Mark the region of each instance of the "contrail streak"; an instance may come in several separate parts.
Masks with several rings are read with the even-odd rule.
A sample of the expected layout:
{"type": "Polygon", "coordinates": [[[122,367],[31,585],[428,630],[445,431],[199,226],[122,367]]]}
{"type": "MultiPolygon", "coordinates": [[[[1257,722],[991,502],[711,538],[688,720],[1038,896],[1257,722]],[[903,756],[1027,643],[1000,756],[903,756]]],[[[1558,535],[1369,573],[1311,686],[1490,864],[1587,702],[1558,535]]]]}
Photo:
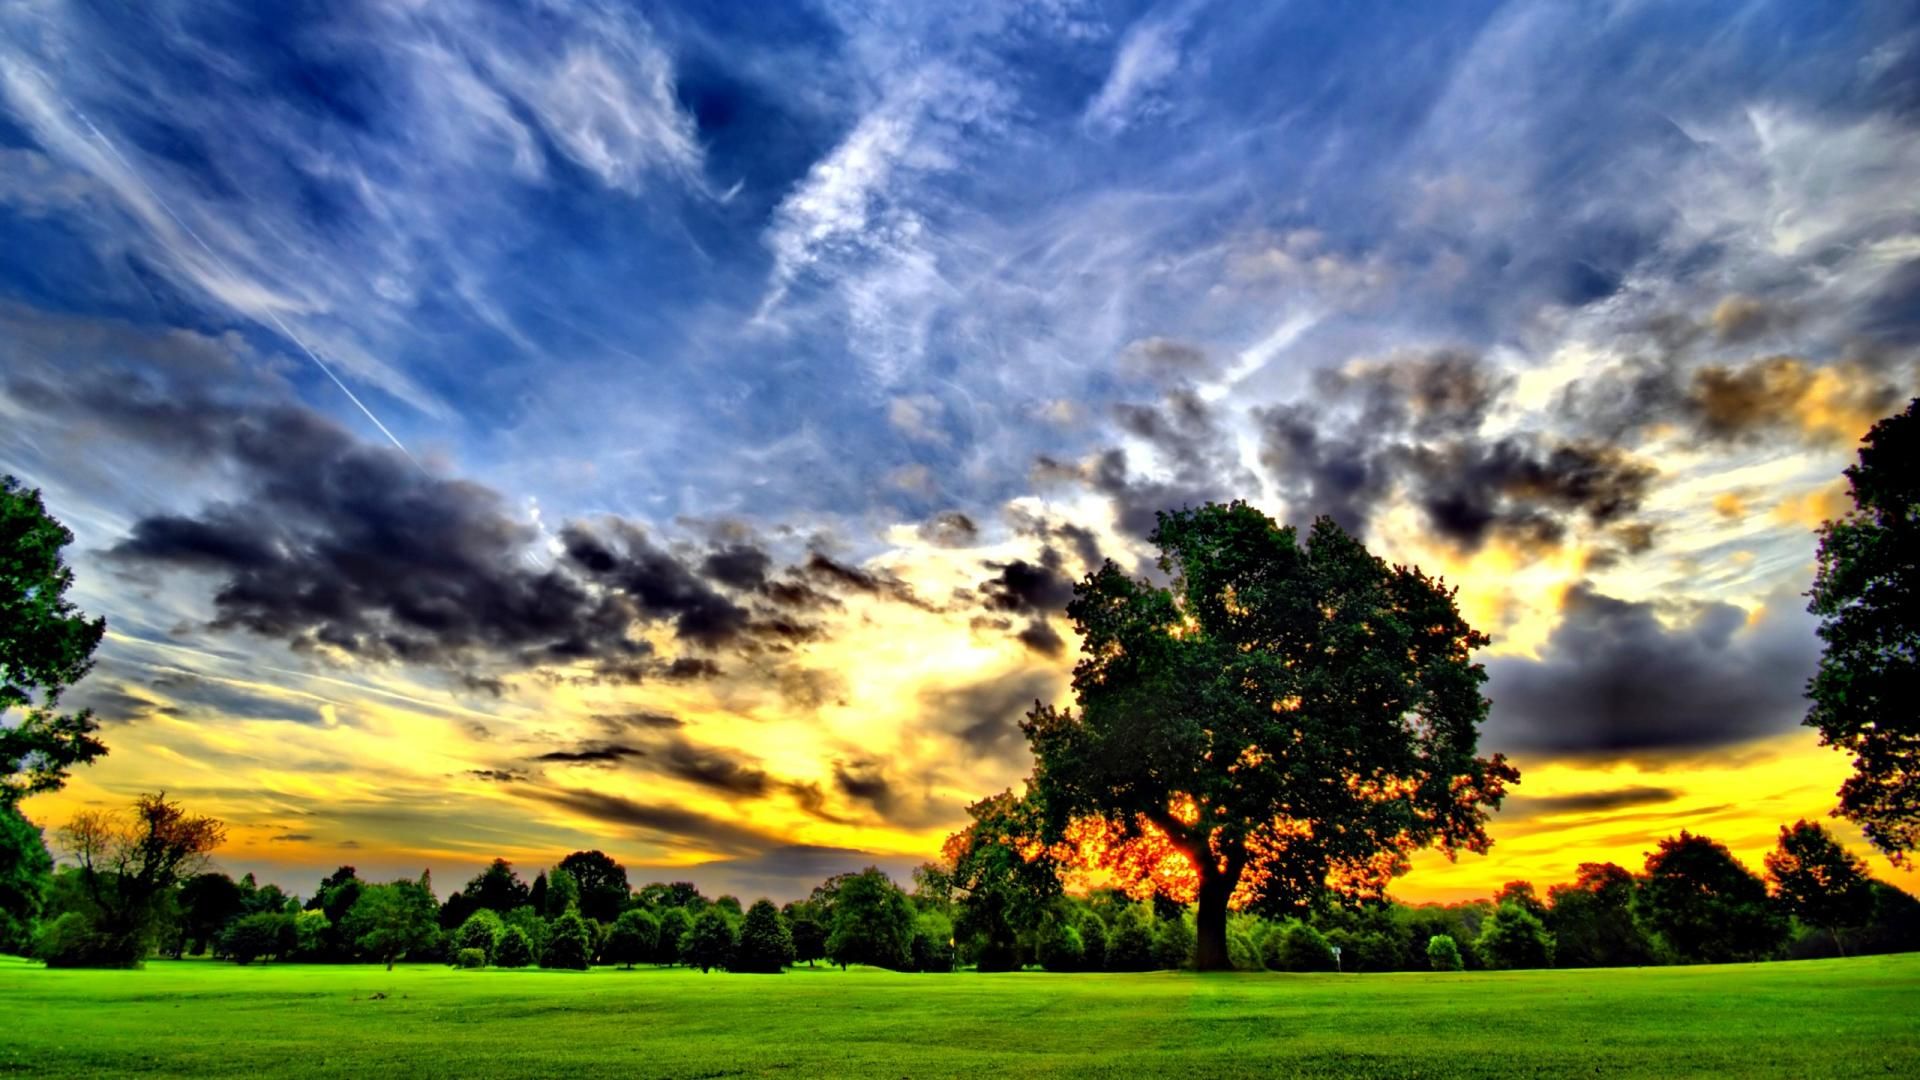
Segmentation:
{"type": "MultiPolygon", "coordinates": [[[[239,278],[227,264],[145,179],[143,175],[84,114],[67,102],[67,106],[93,136],[146,192],[161,209],[200,247],[219,270],[230,278],[239,278]]],[[[322,358],[269,307],[263,306],[258,313],[247,312],[257,318],[263,316],[287,339],[300,348],[312,361],[393,445],[417,467],[421,467],[418,461],[397,437],[347,385],[322,358]]]]}

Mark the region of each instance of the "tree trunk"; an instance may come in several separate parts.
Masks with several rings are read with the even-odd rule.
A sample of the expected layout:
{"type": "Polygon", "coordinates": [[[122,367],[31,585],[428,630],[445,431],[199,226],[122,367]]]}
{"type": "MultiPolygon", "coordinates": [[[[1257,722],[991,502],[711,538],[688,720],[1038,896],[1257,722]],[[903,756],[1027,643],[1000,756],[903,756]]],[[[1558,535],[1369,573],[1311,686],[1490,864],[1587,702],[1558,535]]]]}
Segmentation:
{"type": "Polygon", "coordinates": [[[1218,871],[1202,874],[1197,904],[1195,966],[1201,971],[1232,970],[1232,965],[1226,938],[1228,903],[1237,883],[1236,877],[1218,871]]]}
{"type": "Polygon", "coordinates": [[[386,964],[386,970],[390,972],[393,970],[394,962],[394,958],[388,957],[386,964]]]}

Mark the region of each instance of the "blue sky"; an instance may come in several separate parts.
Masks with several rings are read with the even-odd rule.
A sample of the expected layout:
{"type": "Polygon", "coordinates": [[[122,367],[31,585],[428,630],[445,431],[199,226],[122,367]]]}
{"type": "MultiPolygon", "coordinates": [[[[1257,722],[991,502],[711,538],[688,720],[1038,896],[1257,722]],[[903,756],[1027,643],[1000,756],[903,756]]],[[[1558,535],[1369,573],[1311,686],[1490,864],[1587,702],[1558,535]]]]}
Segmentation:
{"type": "MultiPolygon", "coordinates": [[[[1151,509],[1240,495],[1291,521],[1333,511],[1378,549],[1447,572],[1495,634],[1495,729],[1517,754],[1566,763],[1565,794],[1644,789],[1619,774],[1667,754],[1765,741],[1772,761],[1819,753],[1794,725],[1814,643],[1799,606],[1816,522],[1863,426],[1912,394],[1920,283],[1920,29],[1902,4],[1105,5],[1053,2],[943,5],[90,4],[34,1],[0,15],[0,465],[38,485],[79,536],[83,599],[115,626],[95,693],[120,693],[127,730],[209,770],[213,743],[261,768],[265,733],[329,704],[343,718],[314,726],[312,776],[424,738],[441,765],[393,780],[436,810],[334,825],[333,842],[477,862],[489,838],[449,848],[448,823],[503,796],[454,775],[520,768],[537,748],[586,739],[609,709],[672,708],[699,753],[759,756],[762,782],[705,784],[712,814],[765,810],[760,840],[697,843],[671,822],[546,801],[552,844],[596,839],[640,862],[757,856],[780,843],[908,858],[958,821],[959,793],[1015,783],[1025,764],[996,738],[966,770],[945,769],[932,707],[872,709],[856,643],[876,625],[946,643],[909,702],[1057,686],[1071,655],[1056,589],[986,590],[1014,561],[1072,578],[1092,552],[1137,562],[1151,509]],[[1630,658],[1703,655],[1699,692],[1543,735],[1554,686],[1619,680],[1630,658]],[[773,573],[852,590],[816,612],[811,637],[740,652],[728,628],[770,626],[773,573]],[[604,672],[636,655],[712,663],[705,682],[608,684],[604,672]],[[652,576],[594,577],[572,529],[592,530],[652,576]],[[578,584],[587,630],[529,608],[553,582],[578,584]],[[420,731],[469,723],[519,731],[519,755],[420,731]],[[190,709],[153,681],[176,669],[228,686],[190,709]],[[748,548],[782,571],[728,577],[705,560],[748,548]],[[552,698],[572,662],[590,663],[598,699],[552,698]],[[432,603],[376,586],[429,569],[432,603]],[[874,576],[865,586],[819,569],[815,555],[874,576]],[[404,699],[416,722],[364,719],[404,699]],[[914,798],[872,799],[877,776],[914,798]],[[185,544],[219,524],[228,544],[185,544]],[[807,783],[829,809],[806,819],[807,783]]],[[[285,776],[276,798],[205,797],[264,830],[313,808],[285,776]]],[[[127,751],[99,769],[94,799],[141,789],[170,775],[127,751]]],[[[601,769],[543,790],[627,794],[688,777],[601,769]]],[[[297,878],[339,854],[333,847],[272,862],[297,878]]]]}

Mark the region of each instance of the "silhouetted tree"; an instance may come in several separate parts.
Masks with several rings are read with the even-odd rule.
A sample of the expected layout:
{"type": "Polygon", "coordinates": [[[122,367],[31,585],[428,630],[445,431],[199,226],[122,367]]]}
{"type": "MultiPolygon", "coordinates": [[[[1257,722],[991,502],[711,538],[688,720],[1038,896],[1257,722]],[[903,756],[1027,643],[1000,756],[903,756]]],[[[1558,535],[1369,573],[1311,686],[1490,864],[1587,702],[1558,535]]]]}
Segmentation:
{"type": "Polygon", "coordinates": [[[1819,528],[1818,566],[1808,609],[1820,617],[1824,654],[1807,692],[1813,703],[1804,723],[1820,731],[1822,743],[1853,754],[1854,773],[1840,788],[1838,813],[1858,823],[1874,846],[1900,860],[1920,846],[1920,712],[1913,704],[1920,696],[1920,519],[1920,399],[1914,399],[1905,411],[1876,423],[1861,444],[1858,463],[1845,470],[1854,507],[1846,516],[1819,528]]]}
{"type": "Polygon", "coordinates": [[[1491,899],[1496,906],[1511,903],[1521,908],[1538,919],[1544,921],[1548,912],[1548,906],[1537,894],[1532,883],[1524,880],[1509,881],[1499,889],[1491,899]]]}
{"type": "Polygon", "coordinates": [[[548,910],[548,896],[549,886],[548,875],[543,871],[537,874],[530,887],[528,903],[536,912],[545,915],[548,910]]]}
{"type": "Polygon", "coordinates": [[[1873,912],[1873,897],[1865,864],[1843,848],[1823,826],[1803,819],[1791,826],[1782,826],[1776,849],[1765,856],[1766,872],[1776,901],[1789,914],[1807,925],[1831,932],[1839,953],[1846,955],[1842,932],[1866,924],[1873,912]]]}
{"type": "Polygon", "coordinates": [[[502,915],[530,902],[529,889],[505,859],[495,858],[486,870],[475,876],[458,892],[449,897],[441,912],[441,926],[450,929],[462,925],[475,912],[484,908],[502,915]]]}
{"type": "Polygon", "coordinates": [[[978,970],[1016,970],[1020,967],[1019,941],[1022,933],[1035,931],[1061,891],[1057,864],[1044,845],[1037,842],[1044,827],[1041,812],[1031,801],[1004,791],[967,807],[972,824],[947,839],[943,852],[952,865],[950,892],[955,901],[955,933],[965,942],[978,970]]]}
{"type": "Polygon", "coordinates": [[[605,959],[610,963],[621,964],[630,969],[636,963],[650,960],[655,956],[660,932],[659,922],[653,914],[642,908],[634,908],[621,913],[613,924],[604,952],[605,959]]]}
{"type": "Polygon", "coordinates": [[[790,934],[795,947],[795,960],[812,966],[815,961],[826,957],[825,948],[828,932],[828,928],[815,905],[807,900],[788,904],[785,910],[787,916],[790,934]]]}
{"type": "Polygon", "coordinates": [[[578,885],[580,911],[583,917],[606,923],[614,923],[630,899],[626,870],[609,856],[597,850],[575,851],[559,862],[559,868],[569,873],[578,885]]]}
{"type": "Polygon", "coordinates": [[[682,959],[687,965],[697,967],[704,973],[716,967],[725,967],[731,959],[735,943],[732,925],[724,913],[710,906],[693,919],[692,925],[681,940],[680,953],[682,959]]]}
{"type": "Polygon", "coordinates": [[[795,960],[795,949],[789,932],[772,900],[762,899],[755,902],[743,916],[729,969],[736,972],[757,973],[778,973],[795,960]]]}
{"type": "Polygon", "coordinates": [[[262,957],[280,957],[293,947],[293,916],[283,912],[260,912],[240,917],[231,922],[220,934],[220,949],[227,956],[242,966],[262,957]]]}
{"type": "Polygon", "coordinates": [[[1070,972],[1080,970],[1084,959],[1084,944],[1077,928],[1061,918],[1049,921],[1040,931],[1036,949],[1036,960],[1045,970],[1055,972],[1070,972]]]}
{"type": "Polygon", "coordinates": [[[73,541],[72,533],[45,511],[39,490],[28,490],[11,476],[0,476],[0,713],[8,717],[0,727],[0,806],[12,807],[25,795],[61,788],[72,766],[87,763],[107,752],[94,734],[99,728],[90,710],[62,714],[58,709],[60,696],[92,668],[92,656],[105,632],[105,619],[87,620],[66,597],[73,577],[60,552],[73,541]]]}
{"type": "Polygon", "coordinates": [[[1664,839],[1646,861],[1646,875],[1636,901],[1647,925],[1662,937],[1678,958],[1691,962],[1723,962],[1764,959],[1776,954],[1786,935],[1786,924],[1769,902],[1764,883],[1736,860],[1722,844],[1684,831],[1677,837],[1664,839]]]}
{"type": "Polygon", "coordinates": [[[1087,911],[1080,914],[1078,928],[1082,944],[1082,962],[1085,969],[1091,971],[1105,970],[1107,963],[1107,927],[1098,913],[1087,911]]]}
{"type": "Polygon", "coordinates": [[[842,878],[832,905],[833,916],[826,947],[827,955],[840,967],[861,963],[901,970],[910,968],[910,944],[913,932],[914,911],[905,894],[880,870],[872,866],[859,873],[842,878]]]}
{"type": "Polygon", "coordinates": [[[181,926],[181,950],[199,956],[218,938],[227,925],[246,911],[245,897],[239,885],[226,874],[210,872],[200,874],[187,881],[181,888],[178,898],[181,926]]]}
{"type": "Polygon", "coordinates": [[[577,911],[579,907],[580,891],[577,880],[564,868],[556,868],[544,876],[546,886],[543,905],[539,908],[550,921],[570,910],[577,911]]]}
{"type": "Polygon", "coordinates": [[[1630,871],[1611,863],[1584,863],[1579,865],[1574,882],[1552,886],[1549,890],[1550,907],[1545,921],[1555,940],[1555,966],[1577,968],[1643,965],[1652,959],[1650,947],[1634,916],[1633,906],[1636,884],[1630,871]]]}
{"type": "Polygon", "coordinates": [[[1252,507],[1238,503],[1161,514],[1152,538],[1171,587],[1131,579],[1110,563],[1078,585],[1068,610],[1083,643],[1073,682],[1080,713],[1038,704],[1023,725],[1037,761],[1033,786],[1056,839],[1077,816],[1100,816],[1125,838],[1157,833],[1188,859],[1197,874],[1197,967],[1228,968],[1227,903],[1243,882],[1263,911],[1290,911],[1329,897],[1345,901],[1379,896],[1407,853],[1424,846],[1485,851],[1487,814],[1518,774],[1499,756],[1475,757],[1478,729],[1487,712],[1483,670],[1469,655],[1488,640],[1463,622],[1450,591],[1415,569],[1389,567],[1325,517],[1315,524],[1306,543],[1252,507]]]}
{"type": "Polygon", "coordinates": [[[217,819],[189,815],[179,804],[168,802],[163,794],[139,796],[131,809],[118,811],[82,811],[58,832],[63,848],[78,864],[78,879],[95,913],[94,929],[102,938],[95,951],[98,962],[120,965],[135,964],[146,954],[158,906],[182,880],[203,868],[210,853],[225,839],[225,828],[217,819]]]}
{"type": "Polygon", "coordinates": [[[515,968],[526,967],[534,962],[534,950],[531,942],[523,929],[518,926],[509,925],[501,934],[493,961],[496,966],[504,968],[515,968]]]}
{"type": "Polygon", "coordinates": [[[427,947],[434,939],[438,908],[430,892],[417,881],[402,879],[388,884],[365,886],[341,922],[343,933],[362,953],[383,962],[390,971],[396,959],[410,952],[427,947]]]}

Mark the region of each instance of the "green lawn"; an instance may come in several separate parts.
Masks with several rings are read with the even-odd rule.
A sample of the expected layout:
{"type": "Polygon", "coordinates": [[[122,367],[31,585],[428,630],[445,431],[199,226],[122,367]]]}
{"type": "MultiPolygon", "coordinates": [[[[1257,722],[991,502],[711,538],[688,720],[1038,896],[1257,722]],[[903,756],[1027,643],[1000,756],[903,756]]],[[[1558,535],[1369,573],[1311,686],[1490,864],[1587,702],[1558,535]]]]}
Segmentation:
{"type": "Polygon", "coordinates": [[[155,961],[141,971],[48,971],[27,962],[0,959],[0,1070],[46,1075],[161,1074],[784,1076],[1212,1076],[1294,1074],[1408,1076],[1645,1075],[1920,1076],[1920,955],[1846,960],[1669,969],[1341,976],[1237,975],[902,975],[876,970],[799,970],[783,976],[703,975],[685,970],[458,971],[436,966],[335,967],[155,961]]]}

